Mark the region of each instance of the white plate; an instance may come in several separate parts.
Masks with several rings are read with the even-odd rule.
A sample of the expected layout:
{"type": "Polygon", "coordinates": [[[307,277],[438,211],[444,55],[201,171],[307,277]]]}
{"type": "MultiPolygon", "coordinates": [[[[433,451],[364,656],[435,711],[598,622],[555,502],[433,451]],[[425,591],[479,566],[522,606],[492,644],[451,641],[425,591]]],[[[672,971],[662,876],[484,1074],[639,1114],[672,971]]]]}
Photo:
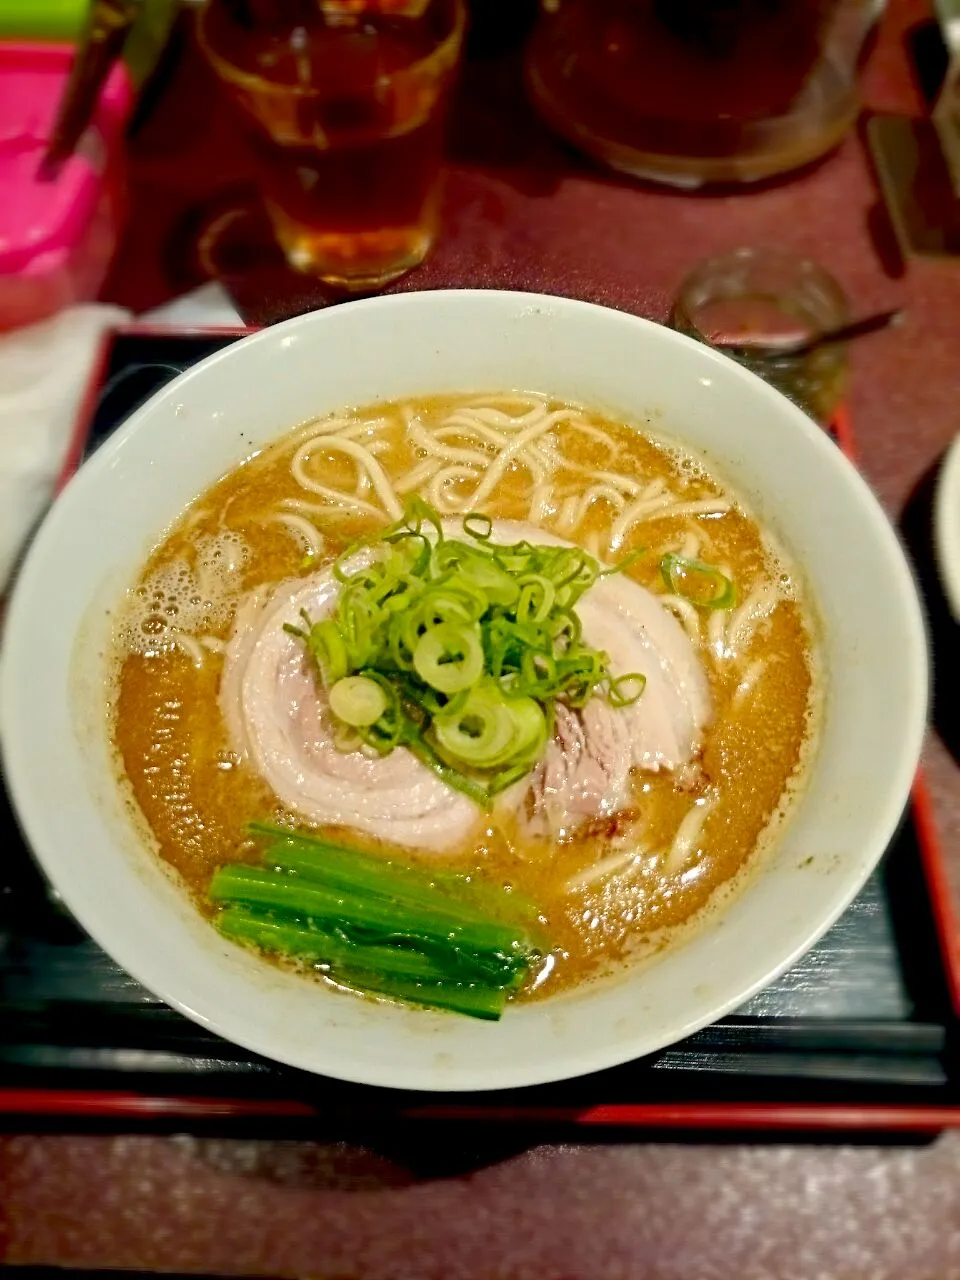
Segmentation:
{"type": "Polygon", "coordinates": [[[142,407],[87,463],[58,500],[35,539],[11,600],[0,667],[0,731],[8,783],[28,840],[69,908],[103,948],[152,991],[194,1020],[251,1050],[304,1069],[359,1082],[418,1089],[467,1090],[533,1084],[597,1070],[654,1051],[727,1013],[786,968],[829,927],[861,887],[897,827],[918,759],[926,713],[928,657],[916,590],[897,539],[868,487],[825,434],[779,394],[736,364],[670,330],[622,313],[568,300],[507,292],[451,291],[383,297],[305,315],[239,342],[191,369],[142,407]],[[655,424],[704,452],[791,549],[805,571],[822,626],[827,688],[822,743],[809,783],[778,845],[732,905],[715,913],[695,936],[620,978],[510,1010],[498,1025],[348,998],[272,967],[221,939],[192,907],[137,837],[122,805],[98,716],[108,602],[135,577],[149,547],[192,498],[251,450],[314,415],[349,405],[422,393],[529,387],[655,424]]]}
{"type": "Polygon", "coordinates": [[[940,572],[946,595],[955,619],[960,623],[960,434],[946,452],[938,479],[935,498],[934,521],[935,542],[940,572]]]}

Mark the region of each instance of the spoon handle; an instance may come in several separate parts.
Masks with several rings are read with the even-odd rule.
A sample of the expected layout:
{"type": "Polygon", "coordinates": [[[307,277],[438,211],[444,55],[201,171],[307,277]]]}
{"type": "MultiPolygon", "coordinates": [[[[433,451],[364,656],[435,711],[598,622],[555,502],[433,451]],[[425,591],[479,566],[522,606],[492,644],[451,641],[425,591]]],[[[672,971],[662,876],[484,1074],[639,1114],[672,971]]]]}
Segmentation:
{"type": "Polygon", "coordinates": [[[881,330],[900,321],[903,313],[901,309],[895,309],[861,318],[839,327],[821,333],[803,341],[799,345],[788,348],[786,353],[792,356],[804,355],[819,347],[849,341],[881,330]]]}
{"type": "Polygon", "coordinates": [[[838,327],[792,341],[781,343],[760,342],[746,343],[741,340],[733,342],[713,341],[717,348],[735,357],[769,358],[784,357],[794,358],[806,355],[822,347],[838,344],[871,334],[899,322],[903,314],[901,308],[863,317],[838,327]]]}

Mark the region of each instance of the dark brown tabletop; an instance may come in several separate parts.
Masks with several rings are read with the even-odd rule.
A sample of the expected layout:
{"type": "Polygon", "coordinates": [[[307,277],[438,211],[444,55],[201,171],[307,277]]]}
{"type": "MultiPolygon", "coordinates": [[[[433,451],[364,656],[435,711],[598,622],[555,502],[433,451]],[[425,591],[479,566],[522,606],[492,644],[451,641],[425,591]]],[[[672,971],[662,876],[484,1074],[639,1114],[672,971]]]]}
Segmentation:
{"type": "MultiPolygon", "coordinates": [[[[960,1278],[960,1132],[893,1146],[875,1138],[852,1145],[696,1141],[540,1147],[512,1154],[475,1138],[467,1148],[432,1137],[428,1146],[371,1152],[344,1145],[166,1137],[24,1136],[0,1139],[0,1260],[21,1263],[382,1280],[593,1280],[600,1277],[879,1280],[960,1278]]],[[[960,261],[898,261],[862,140],[852,135],[827,162],[787,182],[744,193],[689,196],[635,186],[605,176],[573,157],[534,120],[520,92],[513,55],[480,50],[470,66],[453,145],[443,239],[429,262],[400,288],[468,286],[524,288],[584,297],[661,320],[685,270],[707,254],[745,243],[778,243],[808,253],[837,275],[860,311],[905,306],[908,324],[856,347],[849,405],[863,470],[908,541],[927,595],[935,644],[937,693],[925,764],[952,885],[960,901],[959,628],[948,621],[931,569],[928,496],[939,458],[960,427],[960,261]]],[[[132,147],[132,218],[107,291],[111,298],[141,310],[197,283],[191,233],[228,187],[249,177],[249,160],[190,53],[173,67],[132,147]]],[[[921,114],[925,104],[907,53],[930,8],[923,0],[892,0],[862,78],[867,109],[921,114]]],[[[258,323],[322,301],[305,288],[296,297],[268,257],[227,277],[247,318],[258,323]]]]}

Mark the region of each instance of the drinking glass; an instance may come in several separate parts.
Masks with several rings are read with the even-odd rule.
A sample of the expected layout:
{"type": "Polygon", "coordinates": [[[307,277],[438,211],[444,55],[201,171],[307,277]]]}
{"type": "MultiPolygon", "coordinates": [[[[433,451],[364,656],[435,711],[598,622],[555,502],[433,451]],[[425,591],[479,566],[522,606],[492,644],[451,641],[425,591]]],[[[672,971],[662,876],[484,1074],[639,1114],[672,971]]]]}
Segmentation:
{"type": "Polygon", "coordinates": [[[843,344],[826,345],[796,357],[786,351],[790,343],[806,340],[843,325],[849,318],[848,301],[838,282],[815,262],[779,248],[751,245],[702,262],[684,281],[672,310],[671,326],[709,345],[715,345],[780,390],[816,420],[827,424],[845,394],[847,374],[847,350],[843,344]],[[786,350],[778,354],[775,348],[782,344],[786,350]],[[727,347],[735,342],[734,354],[727,347]]]}
{"type": "Polygon", "coordinates": [[[276,236],[291,267],[338,289],[361,292],[378,289],[423,262],[437,235],[439,215],[439,181],[448,103],[463,43],[465,0],[270,0],[212,0],[198,17],[199,45],[242,116],[257,157],[259,186],[276,236]]]}

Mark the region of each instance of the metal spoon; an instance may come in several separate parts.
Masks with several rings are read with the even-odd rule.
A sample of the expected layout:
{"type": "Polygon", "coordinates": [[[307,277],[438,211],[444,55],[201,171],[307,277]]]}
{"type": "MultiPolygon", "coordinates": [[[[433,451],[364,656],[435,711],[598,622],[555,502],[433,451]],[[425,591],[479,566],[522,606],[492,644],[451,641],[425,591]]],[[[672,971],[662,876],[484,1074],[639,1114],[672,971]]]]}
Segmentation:
{"type": "Polygon", "coordinates": [[[904,313],[902,309],[896,309],[870,315],[808,337],[788,338],[782,343],[730,341],[721,338],[712,340],[712,345],[728,353],[750,358],[772,358],[786,356],[793,358],[805,356],[822,347],[850,341],[879,331],[902,322],[904,313]]]}

